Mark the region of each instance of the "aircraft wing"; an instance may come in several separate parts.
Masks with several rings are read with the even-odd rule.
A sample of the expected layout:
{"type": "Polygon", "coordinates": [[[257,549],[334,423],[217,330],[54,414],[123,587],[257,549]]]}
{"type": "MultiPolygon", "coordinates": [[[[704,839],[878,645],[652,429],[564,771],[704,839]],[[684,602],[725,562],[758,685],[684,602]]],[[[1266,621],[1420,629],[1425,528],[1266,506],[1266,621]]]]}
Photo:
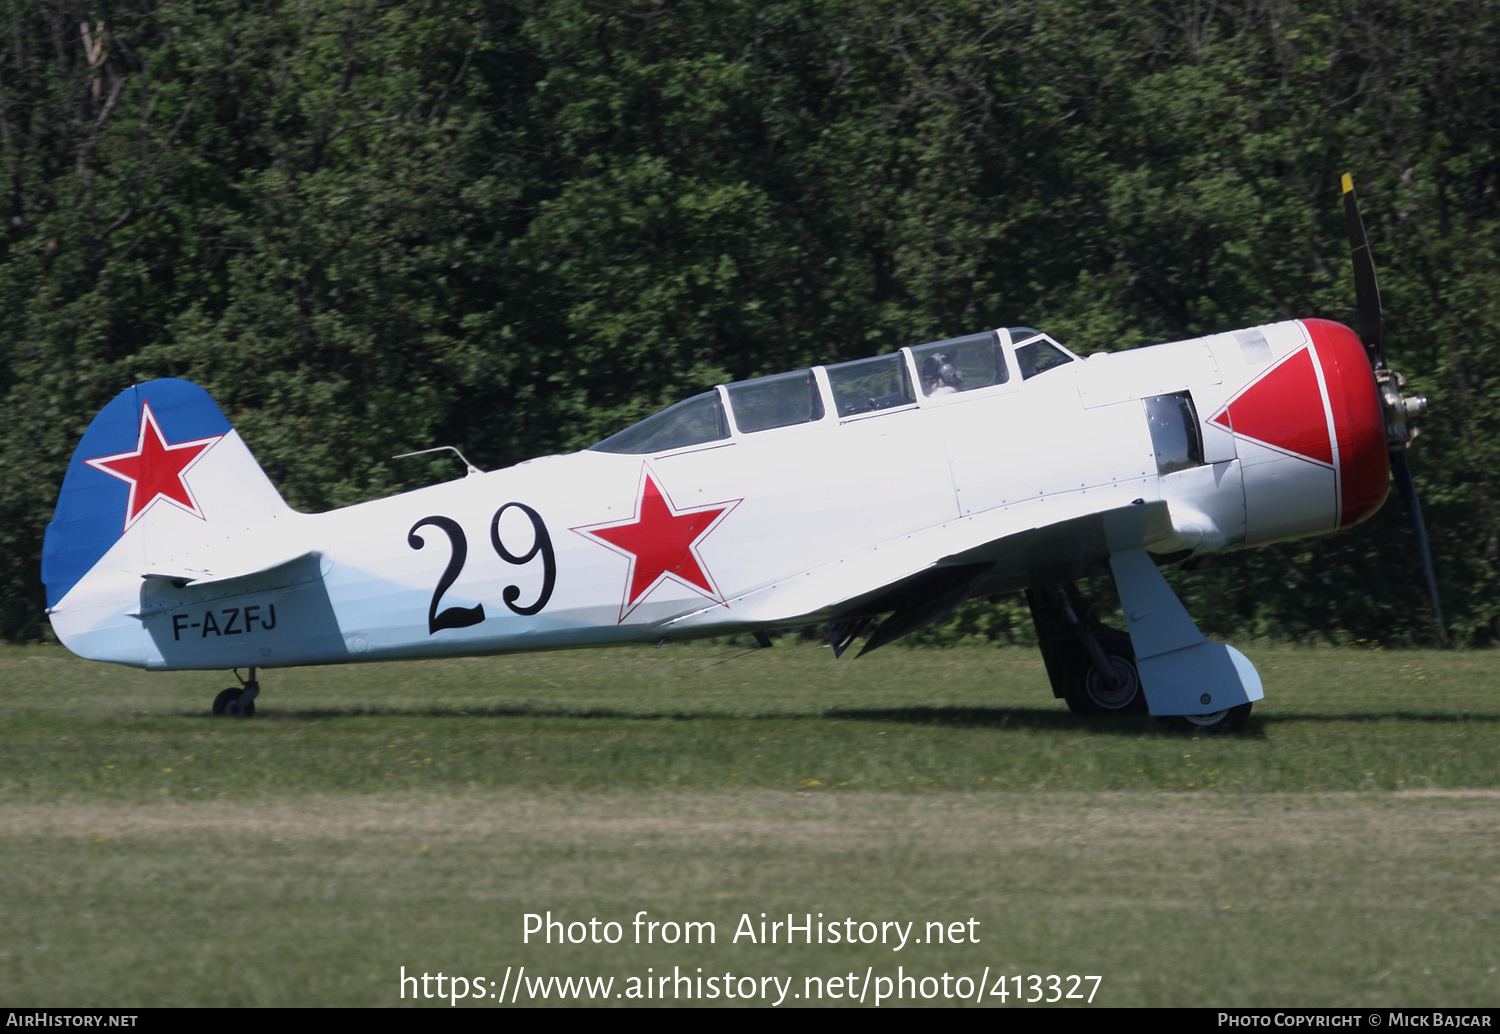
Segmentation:
{"type": "Polygon", "coordinates": [[[1070,580],[1082,577],[1110,555],[1127,549],[1144,548],[1170,539],[1174,532],[1167,502],[1161,500],[1131,504],[1028,529],[943,558],[939,564],[991,564],[983,586],[989,592],[1009,591],[1048,581],[1070,580]]]}
{"type": "MultiPolygon", "coordinates": [[[[1172,542],[1175,537],[1166,501],[1137,502],[1092,512],[1059,512],[1054,500],[1040,500],[1028,517],[998,510],[959,519],[863,550],[727,600],[730,610],[750,623],[802,624],[889,612],[910,611],[914,628],[970,596],[1013,591],[1034,584],[1070,580],[1096,571],[1111,554],[1130,549],[1152,549],[1172,542]]],[[[707,607],[656,626],[662,634],[693,627],[717,608],[707,607]]]]}

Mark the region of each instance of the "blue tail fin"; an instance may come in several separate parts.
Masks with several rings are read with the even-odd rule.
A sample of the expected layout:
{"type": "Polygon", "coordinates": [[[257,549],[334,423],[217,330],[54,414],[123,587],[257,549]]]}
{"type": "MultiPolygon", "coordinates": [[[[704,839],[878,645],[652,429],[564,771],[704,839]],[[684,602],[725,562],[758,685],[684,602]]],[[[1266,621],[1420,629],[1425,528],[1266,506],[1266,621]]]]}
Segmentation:
{"type": "Polygon", "coordinates": [[[161,379],[130,387],[114,398],[94,419],[72,457],[43,546],[42,571],[50,611],[132,531],[140,541],[121,565],[139,578],[153,567],[150,557],[174,556],[208,541],[210,528],[229,520],[241,526],[287,508],[246,449],[215,402],[203,389],[181,379],[161,379]],[[148,531],[157,549],[148,551],[145,544],[148,531]]]}

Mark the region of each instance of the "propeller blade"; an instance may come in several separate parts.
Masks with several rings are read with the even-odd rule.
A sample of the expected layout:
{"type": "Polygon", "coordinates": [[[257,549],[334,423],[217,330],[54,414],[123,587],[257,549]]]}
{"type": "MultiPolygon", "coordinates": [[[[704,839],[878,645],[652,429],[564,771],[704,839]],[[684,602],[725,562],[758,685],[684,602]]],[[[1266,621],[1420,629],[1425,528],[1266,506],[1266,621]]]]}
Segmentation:
{"type": "Polygon", "coordinates": [[[1439,598],[1434,569],[1422,515],[1405,449],[1395,449],[1391,451],[1390,462],[1396,485],[1411,522],[1423,564],[1432,605],[1437,622],[1440,639],[1443,645],[1447,645],[1446,631],[1439,598]]]}
{"type": "Polygon", "coordinates": [[[1357,296],[1359,335],[1367,350],[1373,369],[1384,369],[1386,365],[1383,338],[1383,315],[1375,269],[1362,219],[1360,214],[1351,176],[1347,173],[1342,176],[1342,186],[1357,296]]]}

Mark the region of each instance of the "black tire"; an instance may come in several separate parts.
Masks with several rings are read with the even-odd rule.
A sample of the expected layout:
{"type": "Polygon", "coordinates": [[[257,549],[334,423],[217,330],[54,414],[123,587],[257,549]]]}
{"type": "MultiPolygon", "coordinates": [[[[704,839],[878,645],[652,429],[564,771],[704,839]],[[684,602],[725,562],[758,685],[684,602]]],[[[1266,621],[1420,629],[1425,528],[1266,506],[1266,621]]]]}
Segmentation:
{"type": "Polygon", "coordinates": [[[1101,629],[1096,633],[1099,643],[1122,683],[1118,689],[1111,688],[1080,646],[1071,662],[1063,699],[1073,713],[1083,715],[1118,715],[1143,713],[1148,709],[1128,634],[1110,629],[1101,629]]]}
{"type": "Polygon", "coordinates": [[[239,698],[243,692],[242,688],[232,687],[222,691],[215,697],[212,707],[212,714],[216,716],[251,717],[255,714],[255,705],[253,700],[240,707],[238,703],[239,698]]]}
{"type": "Polygon", "coordinates": [[[1176,731],[1199,734],[1204,733],[1216,734],[1237,732],[1245,726],[1252,709],[1252,702],[1247,702],[1221,711],[1198,715],[1171,716],[1165,719],[1168,727],[1176,731]]]}

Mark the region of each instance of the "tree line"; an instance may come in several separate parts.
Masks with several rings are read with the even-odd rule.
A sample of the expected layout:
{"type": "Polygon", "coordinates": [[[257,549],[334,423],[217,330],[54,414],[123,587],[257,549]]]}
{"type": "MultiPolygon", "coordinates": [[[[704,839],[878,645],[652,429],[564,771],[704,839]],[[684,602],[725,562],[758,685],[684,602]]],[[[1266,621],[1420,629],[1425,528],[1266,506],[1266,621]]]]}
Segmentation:
{"type": "MultiPolygon", "coordinates": [[[[390,459],[433,444],[457,444],[485,469],[584,446],[665,405],[721,382],[1004,325],[1038,325],[1078,352],[1121,349],[1293,317],[1356,318],[1337,178],[1355,174],[1381,279],[1391,360],[1432,403],[1412,455],[1454,638],[1479,645],[1500,635],[1495,565],[1500,557],[1500,283],[1496,231],[1500,215],[1500,8],[1480,0],[1009,0],[676,3],[660,0],[379,3],[372,0],[0,0],[0,635],[19,641],[45,634],[39,550],[67,461],[93,414],[125,385],[159,376],[185,376],[211,391],[291,504],[308,510],[344,505],[456,474],[437,461],[390,459]]],[[[1257,550],[1172,578],[1205,631],[1221,635],[1429,642],[1434,637],[1414,542],[1395,498],[1375,519],[1340,537],[1257,550]]],[[[940,635],[1025,636],[1016,606],[972,604],[940,635]]]]}

